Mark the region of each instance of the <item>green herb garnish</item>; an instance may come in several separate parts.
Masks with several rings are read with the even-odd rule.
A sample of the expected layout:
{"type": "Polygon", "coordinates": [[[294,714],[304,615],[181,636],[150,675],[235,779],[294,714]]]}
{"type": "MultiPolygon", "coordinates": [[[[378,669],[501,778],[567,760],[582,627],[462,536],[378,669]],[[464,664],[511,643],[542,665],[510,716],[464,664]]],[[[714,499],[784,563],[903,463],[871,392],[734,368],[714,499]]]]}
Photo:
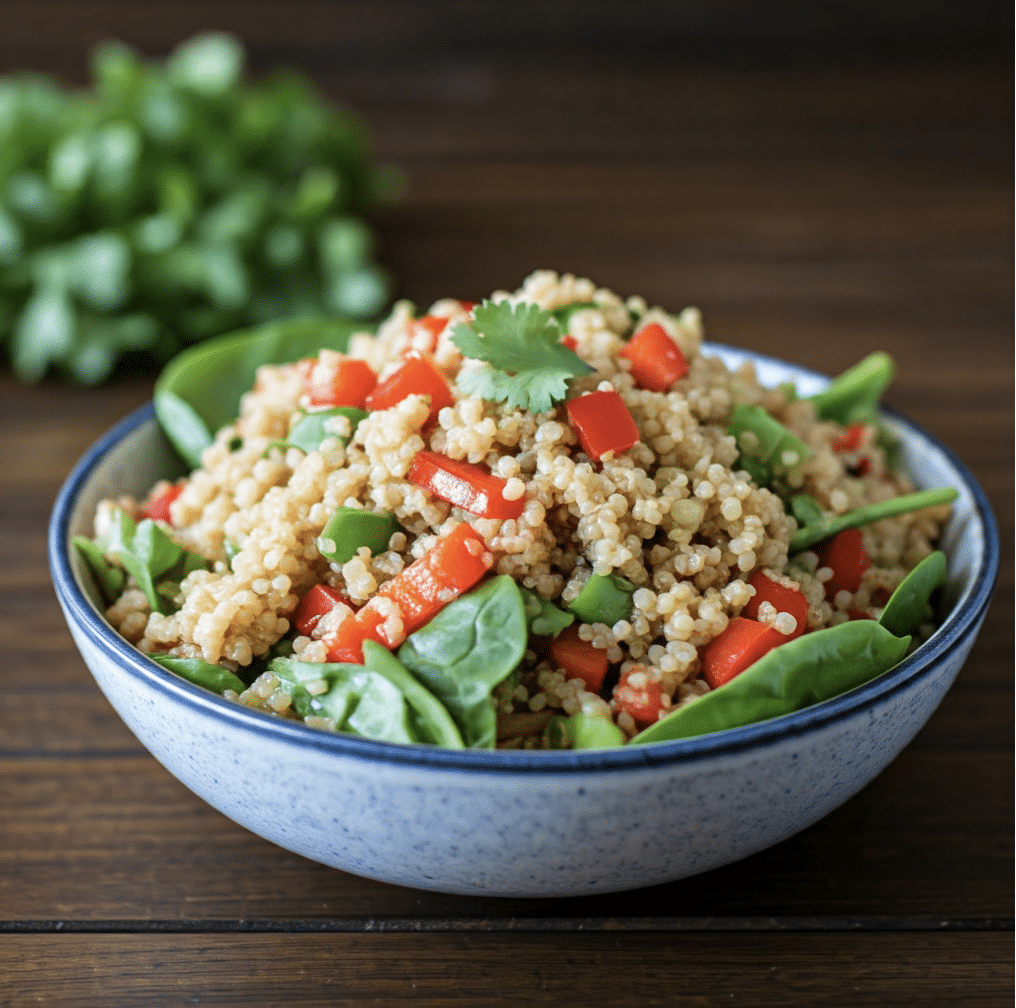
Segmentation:
{"type": "Polygon", "coordinates": [[[561,327],[552,315],[533,303],[485,302],[474,310],[474,318],[470,325],[455,326],[452,341],[466,357],[485,362],[487,367],[463,369],[458,380],[459,386],[468,394],[538,413],[545,412],[568,395],[568,378],[589,374],[594,370],[571,350],[560,343],[561,327]]]}

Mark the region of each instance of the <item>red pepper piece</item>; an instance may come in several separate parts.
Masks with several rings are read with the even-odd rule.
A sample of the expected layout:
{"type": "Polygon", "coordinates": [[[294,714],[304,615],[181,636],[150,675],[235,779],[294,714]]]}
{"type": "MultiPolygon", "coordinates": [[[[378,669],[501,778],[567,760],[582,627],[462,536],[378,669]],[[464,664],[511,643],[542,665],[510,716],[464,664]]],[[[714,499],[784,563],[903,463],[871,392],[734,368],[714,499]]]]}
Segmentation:
{"type": "Polygon", "coordinates": [[[336,605],[341,604],[346,605],[345,601],[337,590],[325,584],[317,584],[310,588],[302,598],[293,614],[291,621],[296,627],[300,634],[304,636],[311,636],[313,631],[321,617],[332,611],[336,605]]]}
{"type": "Polygon", "coordinates": [[[752,620],[758,620],[758,611],[762,601],[768,601],[780,612],[789,612],[797,621],[797,629],[784,639],[789,640],[802,635],[806,631],[809,605],[806,598],[799,589],[786,586],[774,580],[762,570],[755,570],[747,583],[756,589],[756,594],[743,609],[741,615],[752,620]]]}
{"type": "Polygon", "coordinates": [[[605,453],[611,450],[616,455],[626,450],[640,440],[639,432],[632,417],[619,394],[614,391],[598,391],[567,402],[566,407],[570,422],[578,435],[581,447],[590,458],[598,462],[605,453]]]}
{"type": "Polygon", "coordinates": [[[752,665],[772,649],[791,639],[769,626],[737,615],[731,619],[724,631],[705,646],[700,655],[704,680],[714,689],[728,682],[752,665]]]}
{"type": "Polygon", "coordinates": [[[578,623],[573,623],[560,631],[550,642],[550,655],[557,667],[564,669],[569,679],[578,677],[584,681],[586,691],[599,694],[610,663],[605,650],[594,647],[591,642],[582,640],[578,635],[578,623]]]}
{"type": "Polygon", "coordinates": [[[184,484],[174,484],[149,501],[139,514],[139,520],[146,518],[163,521],[171,524],[170,505],[180,496],[184,488],[184,484]]]}
{"type": "MultiPolygon", "coordinates": [[[[629,681],[630,677],[640,671],[636,669],[624,674],[614,690],[614,706],[628,712],[639,728],[645,728],[657,722],[661,711],[665,709],[662,702],[662,686],[658,683],[647,683],[641,686],[635,686],[629,681]]],[[[642,669],[640,674],[646,675],[642,669]]]]}
{"type": "Polygon", "coordinates": [[[336,360],[314,360],[303,382],[312,406],[349,406],[362,409],[366,398],[377,385],[377,376],[365,361],[349,358],[336,360]]]}
{"type": "Polygon", "coordinates": [[[855,451],[860,445],[865,433],[866,425],[862,423],[855,423],[846,427],[842,433],[833,437],[832,442],[832,446],[836,451],[841,452],[855,451]]]}
{"type": "Polygon", "coordinates": [[[430,396],[430,412],[426,423],[427,427],[436,422],[440,409],[454,404],[452,394],[445,380],[430,361],[417,351],[408,354],[400,367],[376,386],[366,399],[364,408],[371,412],[391,408],[412,394],[421,394],[430,396]]]}
{"type": "Polygon", "coordinates": [[[656,392],[667,392],[674,381],[687,376],[689,367],[683,352],[659,323],[651,323],[636,333],[617,356],[631,362],[630,373],[639,387],[656,392]]]}
{"type": "Polygon", "coordinates": [[[448,318],[426,315],[414,321],[413,326],[414,333],[424,336],[424,349],[431,353],[436,350],[439,337],[448,324],[448,318]]]}
{"type": "Polygon", "coordinates": [[[407,475],[409,481],[429,491],[438,497],[478,517],[500,519],[516,519],[522,515],[526,501],[524,495],[514,500],[506,500],[502,493],[507,481],[491,474],[478,466],[464,461],[451,459],[446,456],[427,450],[420,450],[415,457],[407,475]]]}
{"type": "Polygon", "coordinates": [[[863,546],[863,538],[860,528],[850,528],[842,531],[824,544],[820,550],[821,565],[832,569],[833,577],[825,583],[826,598],[833,601],[840,590],[845,590],[854,595],[859,589],[864,572],[868,569],[870,562],[863,546]]]}

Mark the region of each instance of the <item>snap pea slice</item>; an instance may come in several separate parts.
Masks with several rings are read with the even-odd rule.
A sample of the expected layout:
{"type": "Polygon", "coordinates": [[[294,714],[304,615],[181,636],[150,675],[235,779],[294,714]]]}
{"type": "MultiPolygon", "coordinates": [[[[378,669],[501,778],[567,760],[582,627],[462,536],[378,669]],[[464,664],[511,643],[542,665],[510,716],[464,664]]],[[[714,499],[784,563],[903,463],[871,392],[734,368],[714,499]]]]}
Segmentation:
{"type": "Polygon", "coordinates": [[[369,415],[364,411],[351,406],[344,406],[335,408],[306,413],[293,426],[286,440],[280,444],[287,447],[295,447],[307,453],[318,450],[321,444],[326,438],[334,436],[324,427],[327,421],[336,416],[344,416],[349,420],[350,432],[348,436],[341,436],[340,439],[345,446],[355,432],[358,424],[369,415]]]}
{"type": "MultiPolygon", "coordinates": [[[[732,409],[728,430],[736,439],[742,458],[741,464],[754,462],[770,475],[783,471],[811,457],[811,452],[803,442],[786,427],[759,406],[739,404],[732,409]],[[758,446],[746,447],[742,435],[747,432],[754,433],[758,446]],[[784,459],[788,455],[794,456],[795,460],[789,463],[784,459]]],[[[755,472],[745,466],[754,479],[758,482],[755,472]]],[[[768,479],[761,485],[768,485],[768,479]]]]}
{"type": "Polygon", "coordinates": [[[524,603],[527,622],[530,634],[538,636],[556,636],[562,630],[574,622],[575,616],[571,613],[565,611],[526,588],[520,585],[520,590],[524,603]]]}
{"type": "Polygon", "coordinates": [[[626,738],[623,732],[607,717],[580,713],[565,717],[552,719],[561,723],[556,728],[570,744],[570,748],[577,750],[616,748],[625,744],[626,738]]]}
{"type": "Polygon", "coordinates": [[[233,673],[217,665],[211,664],[197,658],[184,658],[156,653],[147,655],[156,663],[195,684],[208,689],[221,695],[228,688],[238,693],[243,692],[246,687],[243,681],[233,673]]]}
{"type": "Polygon", "coordinates": [[[866,506],[833,518],[824,518],[800,529],[790,538],[789,552],[794,555],[849,528],[860,527],[887,518],[952,502],[959,496],[955,488],[940,488],[903,495],[886,501],[866,506]]]}
{"type": "Polygon", "coordinates": [[[870,422],[876,419],[876,408],[884,392],[894,377],[895,366],[891,357],[883,352],[877,352],[869,355],[857,364],[834,379],[826,389],[810,398],[820,419],[837,421],[844,426],[860,422],[870,422]]]}
{"type": "Polygon", "coordinates": [[[611,626],[621,620],[627,620],[631,615],[633,608],[632,596],[637,586],[622,576],[613,574],[604,576],[592,574],[577,596],[566,609],[585,623],[601,623],[611,626]]]}
{"type": "Polygon", "coordinates": [[[911,637],[898,638],[873,620],[857,620],[813,632],[775,648],[746,670],[724,685],[685,705],[636,735],[631,741],[636,744],[682,739],[754,723],[808,707],[851,690],[891,669],[906,655],[911,637]]]}
{"type": "Polygon", "coordinates": [[[594,302],[586,301],[574,302],[556,309],[551,313],[558,322],[563,333],[568,332],[571,315],[581,311],[592,309],[599,309],[600,306],[594,302]]]}
{"type": "Polygon", "coordinates": [[[377,513],[341,505],[329,520],[318,540],[318,547],[323,556],[332,563],[345,563],[354,557],[360,547],[367,546],[374,557],[387,550],[389,541],[400,525],[390,513],[377,513]]]}
{"type": "Polygon", "coordinates": [[[947,563],[945,555],[939,550],[928,555],[910,572],[893,593],[877,622],[898,637],[913,633],[924,619],[933,591],[945,581],[947,563]]]}

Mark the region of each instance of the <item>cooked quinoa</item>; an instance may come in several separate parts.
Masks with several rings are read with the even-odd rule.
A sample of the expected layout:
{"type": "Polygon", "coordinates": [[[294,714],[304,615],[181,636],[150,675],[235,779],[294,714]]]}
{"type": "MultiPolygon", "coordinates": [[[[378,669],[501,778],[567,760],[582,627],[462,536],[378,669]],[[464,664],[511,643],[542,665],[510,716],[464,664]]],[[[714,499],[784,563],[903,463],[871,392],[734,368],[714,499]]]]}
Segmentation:
{"type": "MultiPolygon", "coordinates": [[[[591,575],[620,575],[635,585],[630,619],[579,625],[578,636],[606,654],[614,681],[660,685],[660,717],[709,691],[701,675],[701,651],[755,595],[747,579],[759,569],[805,595],[808,631],[879,613],[894,588],[934,548],[949,506],[912,512],[863,526],[863,544],[870,561],[857,590],[825,597],[830,572],[812,549],[788,558],[788,542],[798,526],[777,494],[755,484],[739,463],[739,447],[728,427],[734,404],[759,405],[811,449],[809,458],[787,458],[786,484],[811,498],[830,516],[913,491],[907,475],[891,469],[872,425],[845,449],[841,424],[817,419],[814,405],[786,388],[764,388],[749,362],[733,371],[703,350],[702,319],[694,307],[675,315],[566,274],[538,270],[515,292],[495,291],[490,302],[530,303],[550,312],[577,302],[595,305],[572,312],[566,323],[572,349],[593,371],[569,381],[568,400],[596,391],[617,393],[636,424],[639,440],[625,451],[594,460],[584,453],[562,402],[541,414],[465,394],[458,378],[477,363],[464,357],[451,339],[456,324],[468,322],[470,306],[452,299],[436,302],[427,315],[448,320],[432,348],[408,304],[400,303],[374,334],[354,335],[347,356],[367,363],[383,382],[414,348],[430,358],[451,388],[453,400],[429,427],[430,399],[418,394],[365,416],[350,439],[348,419],[335,417],[319,450],[278,447],[310,406],[299,365],[263,366],[234,423],[219,431],[160,524],[176,542],[211,562],[183,579],[170,616],[150,611],[145,594],[131,583],[106,614],[112,626],[142,651],[203,660],[241,675],[287,635],[300,662],[328,663],[327,616],[309,636],[294,636],[291,619],[303,595],[316,584],[327,584],[355,609],[375,597],[380,588],[464,521],[484,540],[493,573],[508,575],[543,599],[566,609],[591,575]],[[407,479],[413,459],[424,449],[483,467],[502,480],[505,501],[525,500],[518,519],[479,518],[407,479]],[[686,358],[689,371],[664,393],[638,388],[620,351],[635,330],[652,323],[660,325],[686,358]],[[399,528],[376,556],[365,546],[346,563],[328,563],[317,543],[332,514],[341,506],[394,515],[399,528]]],[[[527,650],[516,673],[494,688],[499,747],[539,747],[552,714],[605,714],[630,738],[638,726],[607,689],[595,694],[538,650],[527,650]]],[[[285,717],[297,717],[274,672],[262,671],[244,692],[226,691],[237,702],[285,717]]],[[[102,538],[117,507],[136,519],[145,504],[123,498],[102,502],[96,516],[96,536],[102,538]]],[[[796,616],[763,602],[756,618],[785,635],[799,629],[796,616]]],[[[305,721],[321,729],[335,727],[327,718],[308,716],[305,721]]],[[[345,356],[323,348],[320,360],[345,356]]]]}

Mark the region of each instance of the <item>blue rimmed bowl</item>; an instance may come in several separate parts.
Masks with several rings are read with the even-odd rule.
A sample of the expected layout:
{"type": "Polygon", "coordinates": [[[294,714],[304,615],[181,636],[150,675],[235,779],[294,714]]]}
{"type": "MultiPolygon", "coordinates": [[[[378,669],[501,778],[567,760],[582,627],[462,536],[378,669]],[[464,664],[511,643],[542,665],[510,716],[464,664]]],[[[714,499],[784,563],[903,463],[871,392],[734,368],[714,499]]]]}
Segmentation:
{"type": "MultiPolygon", "coordinates": [[[[604,751],[566,752],[453,751],[383,743],[328,733],[239,706],[163,670],[116,634],[104,619],[100,593],[70,544],[73,535],[89,535],[97,501],[127,493],[142,497],[156,480],[181,473],[180,463],[148,405],[123,420],[89,449],[61,488],[50,523],[49,556],[56,591],[75,641],[102,691],[138,738],[178,779],[227,816],[283,848],[346,871],[396,884],[460,894],[546,897],[616,891],[655,884],[712,869],[762,850],[804,829],[856,794],[906,746],[934,711],[969,654],[986,612],[998,565],[998,534],[988,503],[966,468],[938,441],[898,414],[887,412],[884,421],[902,443],[901,463],[921,487],[955,486],[959,495],[941,543],[950,563],[942,601],[943,621],[934,635],[896,668],[858,689],[810,708],[762,723],[686,740],[604,751]]],[[[803,396],[821,390],[826,378],[773,359],[716,345],[706,347],[732,367],[751,359],[765,385],[793,380],[803,396]]]]}

